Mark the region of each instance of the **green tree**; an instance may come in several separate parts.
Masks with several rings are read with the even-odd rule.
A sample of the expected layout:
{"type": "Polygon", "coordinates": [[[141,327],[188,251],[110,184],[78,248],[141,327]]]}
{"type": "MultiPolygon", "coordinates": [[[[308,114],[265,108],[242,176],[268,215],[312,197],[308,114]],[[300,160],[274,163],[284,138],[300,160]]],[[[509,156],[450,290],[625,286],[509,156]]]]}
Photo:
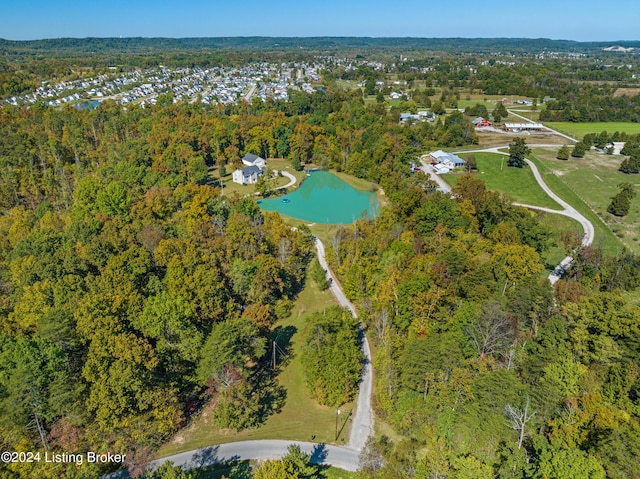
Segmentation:
{"type": "Polygon", "coordinates": [[[571,153],[570,149],[567,145],[563,145],[558,151],[556,158],[560,160],[568,160],[571,153]]]}
{"type": "Polygon", "coordinates": [[[131,197],[128,188],[121,182],[117,181],[113,181],[97,193],[96,200],[96,204],[99,211],[108,215],[124,217],[128,214],[131,202],[131,197]]]}
{"type": "Polygon", "coordinates": [[[360,376],[363,356],[360,347],[358,335],[357,321],[346,311],[338,307],[329,307],[322,313],[317,313],[309,318],[301,360],[308,386],[312,394],[321,404],[335,407],[348,402],[355,397],[360,376]]]}
{"type": "Polygon", "coordinates": [[[495,122],[499,122],[503,119],[501,118],[505,118],[509,115],[504,105],[500,100],[498,103],[497,101],[496,107],[493,112],[493,117],[495,122]]]}
{"type": "Polygon", "coordinates": [[[621,217],[625,216],[628,214],[630,207],[630,201],[628,195],[623,192],[620,192],[613,197],[611,202],[607,208],[608,212],[616,216],[621,217]]]}
{"type": "Polygon", "coordinates": [[[227,385],[227,377],[238,372],[243,376],[248,376],[248,364],[262,357],[266,351],[266,340],[259,336],[258,328],[252,321],[246,318],[240,318],[232,320],[227,320],[215,325],[205,342],[202,350],[200,363],[198,367],[198,377],[203,384],[212,379],[219,384],[227,385]]]}
{"type": "Polygon", "coordinates": [[[160,466],[153,472],[149,471],[144,473],[141,477],[143,479],[196,479],[196,471],[185,471],[179,466],[175,466],[172,461],[167,461],[160,466]]]}
{"type": "Polygon", "coordinates": [[[543,450],[533,467],[534,471],[533,477],[536,479],[542,479],[554,477],[561,478],[600,479],[605,479],[606,475],[604,469],[599,461],[593,456],[579,449],[572,447],[557,449],[549,447],[543,450]]]}
{"type": "Polygon", "coordinates": [[[525,163],[524,161],[527,155],[529,155],[531,151],[523,138],[518,137],[513,140],[509,146],[509,159],[506,165],[513,167],[522,168],[525,163]]]}
{"type": "Polygon", "coordinates": [[[474,154],[469,154],[466,160],[466,164],[465,166],[467,170],[470,174],[473,170],[477,170],[477,162],[474,154]]]}
{"type": "Polygon", "coordinates": [[[636,174],[640,173],[640,155],[635,154],[630,157],[624,159],[619,168],[619,172],[620,171],[626,174],[636,174]]]}
{"type": "Polygon", "coordinates": [[[439,115],[446,113],[446,109],[441,101],[437,101],[433,104],[431,109],[434,114],[439,115]]]}
{"type": "Polygon", "coordinates": [[[574,157],[579,158],[583,158],[587,150],[587,146],[582,142],[577,142],[579,143],[576,143],[571,153],[571,156],[574,157]]]}
{"type": "Polygon", "coordinates": [[[316,283],[321,291],[328,289],[329,285],[327,278],[327,273],[322,267],[316,257],[311,265],[311,275],[313,279],[316,283]]]}

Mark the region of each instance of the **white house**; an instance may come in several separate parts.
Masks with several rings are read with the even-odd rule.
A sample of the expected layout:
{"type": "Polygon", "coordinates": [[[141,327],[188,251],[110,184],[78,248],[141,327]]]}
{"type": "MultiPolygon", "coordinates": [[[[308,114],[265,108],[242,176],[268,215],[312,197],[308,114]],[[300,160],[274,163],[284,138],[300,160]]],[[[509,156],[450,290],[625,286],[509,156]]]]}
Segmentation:
{"type": "Polygon", "coordinates": [[[266,168],[266,160],[254,154],[248,153],[242,159],[243,164],[247,165],[248,166],[256,166],[262,169],[266,168]]]}
{"type": "Polygon", "coordinates": [[[236,169],[232,174],[232,181],[243,185],[250,184],[255,184],[260,176],[264,173],[265,168],[261,168],[258,166],[253,165],[240,169],[236,169]]]}
{"type": "Polygon", "coordinates": [[[436,170],[440,173],[437,167],[441,165],[449,169],[453,169],[457,167],[465,166],[465,161],[456,155],[454,154],[445,152],[441,150],[439,150],[429,154],[429,156],[434,164],[435,163],[436,170]]]}

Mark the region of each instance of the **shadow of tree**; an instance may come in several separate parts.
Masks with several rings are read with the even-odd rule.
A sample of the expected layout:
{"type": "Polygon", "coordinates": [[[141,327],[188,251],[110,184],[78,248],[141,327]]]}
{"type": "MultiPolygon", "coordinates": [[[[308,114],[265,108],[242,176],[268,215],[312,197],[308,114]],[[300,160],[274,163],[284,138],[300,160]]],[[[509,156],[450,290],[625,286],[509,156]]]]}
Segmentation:
{"type": "MultiPolygon", "coordinates": [[[[298,329],[293,325],[283,326],[279,326],[274,329],[272,335],[271,343],[270,347],[273,348],[273,343],[277,338],[276,345],[276,363],[280,368],[286,366],[294,356],[292,348],[291,340],[294,334],[298,333],[298,329]]],[[[273,356],[270,356],[271,366],[273,366],[272,362],[273,356]]]]}
{"type": "Polygon", "coordinates": [[[323,443],[319,444],[316,444],[313,449],[311,454],[310,463],[314,464],[319,465],[323,464],[327,458],[328,452],[326,445],[323,443]]]}
{"type": "Polygon", "coordinates": [[[222,462],[226,460],[225,458],[220,458],[218,454],[219,446],[211,446],[198,450],[185,465],[183,469],[188,469],[199,468],[215,464],[222,462]]]}
{"type": "Polygon", "coordinates": [[[280,412],[286,401],[287,393],[286,389],[279,384],[276,375],[264,375],[254,386],[254,392],[258,397],[259,408],[257,412],[257,423],[262,424],[271,415],[280,412]]]}

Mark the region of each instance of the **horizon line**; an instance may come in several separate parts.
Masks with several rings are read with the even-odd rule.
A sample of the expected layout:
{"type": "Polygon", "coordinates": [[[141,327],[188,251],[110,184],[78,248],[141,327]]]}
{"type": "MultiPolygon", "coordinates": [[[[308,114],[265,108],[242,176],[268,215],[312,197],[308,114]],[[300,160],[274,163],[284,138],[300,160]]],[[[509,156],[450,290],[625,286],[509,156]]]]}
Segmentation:
{"type": "Polygon", "coordinates": [[[88,40],[92,39],[109,40],[142,39],[148,40],[159,39],[184,40],[197,39],[309,39],[384,39],[423,40],[543,40],[555,42],[590,43],[640,43],[640,40],[623,39],[611,40],[574,40],[566,38],[532,37],[467,37],[455,36],[451,37],[445,36],[428,37],[414,36],[374,36],[366,35],[362,36],[344,35],[317,35],[303,36],[299,35],[289,36],[251,35],[199,36],[138,36],[69,36],[25,39],[17,40],[0,37],[0,41],[11,42],[31,42],[55,40],[88,40]]]}

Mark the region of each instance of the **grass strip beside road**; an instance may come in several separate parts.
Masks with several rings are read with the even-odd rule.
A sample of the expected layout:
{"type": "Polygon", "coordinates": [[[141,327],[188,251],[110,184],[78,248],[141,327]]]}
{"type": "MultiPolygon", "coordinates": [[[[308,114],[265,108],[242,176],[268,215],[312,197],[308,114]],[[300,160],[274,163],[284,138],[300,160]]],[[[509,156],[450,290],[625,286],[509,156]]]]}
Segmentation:
{"type": "Polygon", "coordinates": [[[606,130],[610,135],[616,131],[625,132],[629,134],[636,134],[640,133],[640,123],[628,122],[599,122],[589,123],[559,122],[545,122],[544,125],[573,137],[582,138],[585,134],[594,133],[599,133],[606,130]]]}
{"type": "MultiPolygon", "coordinates": [[[[534,176],[529,167],[515,168],[507,166],[508,156],[494,153],[474,153],[479,171],[475,175],[484,181],[488,190],[501,192],[506,194],[516,202],[561,210],[560,206],[545,193],[536,181],[534,176]]],[[[444,179],[453,186],[459,175],[443,175],[444,179]]],[[[460,154],[465,160],[470,154],[460,154]]]]}
{"type": "Polygon", "coordinates": [[[618,253],[624,246],[621,242],[601,219],[562,178],[556,175],[540,160],[532,153],[528,158],[536,164],[546,184],[559,196],[572,206],[593,224],[595,232],[595,237],[593,246],[598,247],[601,243],[604,250],[607,254],[614,255],[618,253]]]}
{"type": "Polygon", "coordinates": [[[541,277],[545,277],[556,268],[559,263],[567,256],[562,240],[562,233],[575,230],[582,231],[580,223],[568,217],[562,215],[531,210],[532,214],[536,214],[539,222],[544,226],[550,230],[551,235],[548,249],[542,252],[541,257],[542,261],[545,266],[545,272],[541,273],[541,277]]]}

